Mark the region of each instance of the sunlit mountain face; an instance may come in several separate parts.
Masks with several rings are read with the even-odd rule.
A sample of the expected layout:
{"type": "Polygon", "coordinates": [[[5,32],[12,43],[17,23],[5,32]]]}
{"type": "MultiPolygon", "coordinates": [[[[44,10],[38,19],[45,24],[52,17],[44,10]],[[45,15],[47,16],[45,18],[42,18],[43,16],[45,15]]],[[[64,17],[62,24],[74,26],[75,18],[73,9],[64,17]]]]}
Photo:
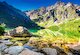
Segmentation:
{"type": "MultiPolygon", "coordinates": [[[[46,1],[42,0],[0,0],[1,1],[5,1],[9,4],[23,11],[28,10],[32,10],[37,9],[43,6],[45,7],[55,4],[58,0],[47,0],[46,1]]],[[[71,0],[59,0],[60,1],[64,2],[65,3],[71,2],[72,3],[80,5],[80,2],[79,4],[80,0],[73,0],[75,1],[71,0]]]]}

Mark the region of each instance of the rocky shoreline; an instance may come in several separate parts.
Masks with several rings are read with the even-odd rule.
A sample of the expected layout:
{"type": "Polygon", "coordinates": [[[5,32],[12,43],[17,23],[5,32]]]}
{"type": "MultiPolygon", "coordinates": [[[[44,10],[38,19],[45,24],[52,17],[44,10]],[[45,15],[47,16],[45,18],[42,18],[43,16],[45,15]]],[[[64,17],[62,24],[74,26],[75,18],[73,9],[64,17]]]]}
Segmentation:
{"type": "Polygon", "coordinates": [[[39,49],[31,46],[26,45],[29,43],[27,43],[21,46],[15,45],[11,42],[8,40],[0,40],[0,55],[80,55],[80,46],[78,46],[74,48],[70,48],[68,52],[65,52],[64,49],[61,48],[56,46],[53,48],[48,47],[39,49]]]}
{"type": "Polygon", "coordinates": [[[45,42],[42,42],[35,39],[38,37],[33,37],[32,34],[30,34],[26,28],[20,26],[16,28],[4,34],[7,34],[5,36],[2,36],[5,38],[1,39],[0,40],[0,55],[80,55],[80,43],[76,42],[78,43],[74,44],[73,43],[71,44],[72,43],[68,44],[64,44],[62,40],[61,42],[61,40],[56,43],[51,44],[53,47],[49,46],[50,44],[45,42]],[[13,37],[7,37],[7,35],[9,36],[15,36],[13,37]],[[16,37],[16,35],[20,36],[22,37],[16,37]],[[25,34],[27,35],[24,35],[25,34]]]}

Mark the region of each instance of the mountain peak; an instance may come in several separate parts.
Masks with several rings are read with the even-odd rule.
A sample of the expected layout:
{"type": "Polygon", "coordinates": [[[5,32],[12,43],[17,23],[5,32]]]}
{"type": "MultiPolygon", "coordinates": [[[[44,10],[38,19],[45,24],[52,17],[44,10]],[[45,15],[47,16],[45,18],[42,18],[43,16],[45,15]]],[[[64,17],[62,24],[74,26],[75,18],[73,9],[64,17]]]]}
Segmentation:
{"type": "Polygon", "coordinates": [[[7,2],[5,1],[1,2],[7,4],[7,2]]]}
{"type": "Polygon", "coordinates": [[[70,2],[69,2],[65,5],[69,7],[70,6],[74,6],[74,4],[70,2]]]}
{"type": "Polygon", "coordinates": [[[58,5],[64,5],[66,3],[59,1],[54,4],[58,5]]]}
{"type": "MultiPolygon", "coordinates": [[[[63,2],[60,1],[58,2],[54,5],[49,6],[45,8],[47,10],[44,10],[40,11],[42,10],[30,12],[30,15],[29,15],[32,20],[35,19],[37,19],[39,22],[47,20],[46,21],[49,19],[52,19],[50,20],[55,19],[53,21],[57,20],[57,21],[61,22],[60,21],[68,19],[72,19],[78,17],[78,16],[80,13],[80,12],[79,10],[76,14],[76,9],[80,10],[80,7],[79,9],[80,5],[79,7],[74,4],[73,4],[69,2],[67,4],[63,2]],[[43,20],[40,20],[41,19],[43,20]]],[[[29,13],[29,12],[28,11],[28,13],[29,13]]]]}
{"type": "Polygon", "coordinates": [[[1,2],[0,1],[1,4],[5,4],[6,6],[7,2],[5,1],[1,2]]]}

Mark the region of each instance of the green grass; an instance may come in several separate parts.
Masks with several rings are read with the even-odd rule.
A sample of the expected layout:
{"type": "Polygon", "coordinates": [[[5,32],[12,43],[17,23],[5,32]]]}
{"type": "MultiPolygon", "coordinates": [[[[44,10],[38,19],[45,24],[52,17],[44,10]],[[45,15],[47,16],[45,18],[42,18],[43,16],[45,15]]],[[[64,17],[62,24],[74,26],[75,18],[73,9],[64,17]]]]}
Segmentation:
{"type": "Polygon", "coordinates": [[[59,29],[59,27],[57,26],[52,26],[48,28],[53,31],[58,31],[59,29]]]}
{"type": "Polygon", "coordinates": [[[53,31],[52,31],[48,29],[44,29],[40,30],[36,33],[34,34],[42,36],[43,37],[51,37],[55,36],[53,31]]]}
{"type": "Polygon", "coordinates": [[[40,22],[36,22],[39,26],[47,28],[48,27],[54,24],[53,20],[48,20],[46,21],[45,22],[43,21],[39,23],[40,22]]]}
{"type": "Polygon", "coordinates": [[[68,20],[67,22],[63,22],[62,24],[57,25],[53,25],[48,28],[50,30],[54,32],[55,34],[55,31],[60,33],[64,35],[62,36],[74,37],[78,37],[79,39],[80,35],[80,19],[76,19],[72,20],[68,20]]]}
{"type": "Polygon", "coordinates": [[[60,24],[59,27],[60,25],[60,30],[59,33],[60,31],[63,35],[67,35],[69,37],[80,37],[80,31],[79,33],[80,26],[79,28],[80,24],[80,19],[76,20],[73,20],[69,21],[66,23],[60,24]]]}
{"type": "MultiPolygon", "coordinates": [[[[57,25],[53,25],[47,28],[47,29],[42,29],[42,30],[40,30],[38,32],[34,33],[43,37],[41,37],[42,40],[44,40],[44,39],[47,40],[48,42],[51,41],[53,42],[58,40],[63,40],[64,42],[77,42],[80,39],[80,19],[73,19],[73,20],[68,20],[68,21],[65,21],[62,23],[57,25]],[[48,41],[48,40],[50,40],[48,41]],[[58,39],[57,38],[58,38],[58,39]]],[[[39,40],[40,40],[40,39],[39,40]]]]}

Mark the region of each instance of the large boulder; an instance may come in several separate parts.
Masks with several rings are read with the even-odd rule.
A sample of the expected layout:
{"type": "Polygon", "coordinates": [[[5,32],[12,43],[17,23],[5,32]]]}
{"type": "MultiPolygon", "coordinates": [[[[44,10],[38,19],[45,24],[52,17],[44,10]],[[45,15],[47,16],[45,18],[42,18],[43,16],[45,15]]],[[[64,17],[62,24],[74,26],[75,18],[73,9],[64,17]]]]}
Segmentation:
{"type": "Polygon", "coordinates": [[[0,46],[0,51],[4,51],[7,47],[5,44],[1,43],[0,46]]]}
{"type": "Polygon", "coordinates": [[[8,40],[0,40],[0,43],[2,43],[6,45],[12,45],[13,43],[8,40]]]}
{"type": "Polygon", "coordinates": [[[19,37],[22,36],[20,37],[24,36],[27,37],[25,36],[29,36],[29,37],[33,35],[27,30],[27,28],[20,26],[16,28],[12,30],[11,30],[4,34],[5,35],[12,36],[19,37]]]}
{"type": "Polygon", "coordinates": [[[80,50],[80,45],[73,47],[71,48],[75,50],[80,50]]]}
{"type": "Polygon", "coordinates": [[[70,52],[68,52],[67,55],[74,55],[70,52]]]}
{"type": "Polygon", "coordinates": [[[26,48],[26,49],[22,51],[19,55],[44,55],[44,54],[32,51],[26,48]]]}
{"type": "Polygon", "coordinates": [[[9,54],[4,54],[7,55],[11,55],[9,54]]]}
{"type": "Polygon", "coordinates": [[[22,46],[25,48],[27,48],[31,50],[35,48],[30,46],[29,46],[25,44],[25,45],[22,46]]]}
{"type": "Polygon", "coordinates": [[[67,54],[64,49],[58,46],[54,46],[54,49],[58,50],[57,51],[57,55],[67,55],[67,54]]]}
{"type": "Polygon", "coordinates": [[[70,49],[70,53],[71,52],[75,55],[80,55],[80,45],[76,45],[78,46],[70,47],[69,51],[70,49]]]}
{"type": "Polygon", "coordinates": [[[35,38],[36,40],[36,37],[31,37],[27,43],[25,45],[35,44],[36,42],[35,38]]]}
{"type": "Polygon", "coordinates": [[[80,55],[80,50],[78,50],[70,49],[70,52],[74,55],[80,55]]]}
{"type": "Polygon", "coordinates": [[[43,48],[42,50],[46,53],[48,54],[46,55],[57,55],[57,50],[56,49],[48,48],[43,48]]]}
{"type": "Polygon", "coordinates": [[[12,46],[4,50],[4,52],[12,55],[16,55],[20,53],[24,48],[21,46],[12,46]]]}

